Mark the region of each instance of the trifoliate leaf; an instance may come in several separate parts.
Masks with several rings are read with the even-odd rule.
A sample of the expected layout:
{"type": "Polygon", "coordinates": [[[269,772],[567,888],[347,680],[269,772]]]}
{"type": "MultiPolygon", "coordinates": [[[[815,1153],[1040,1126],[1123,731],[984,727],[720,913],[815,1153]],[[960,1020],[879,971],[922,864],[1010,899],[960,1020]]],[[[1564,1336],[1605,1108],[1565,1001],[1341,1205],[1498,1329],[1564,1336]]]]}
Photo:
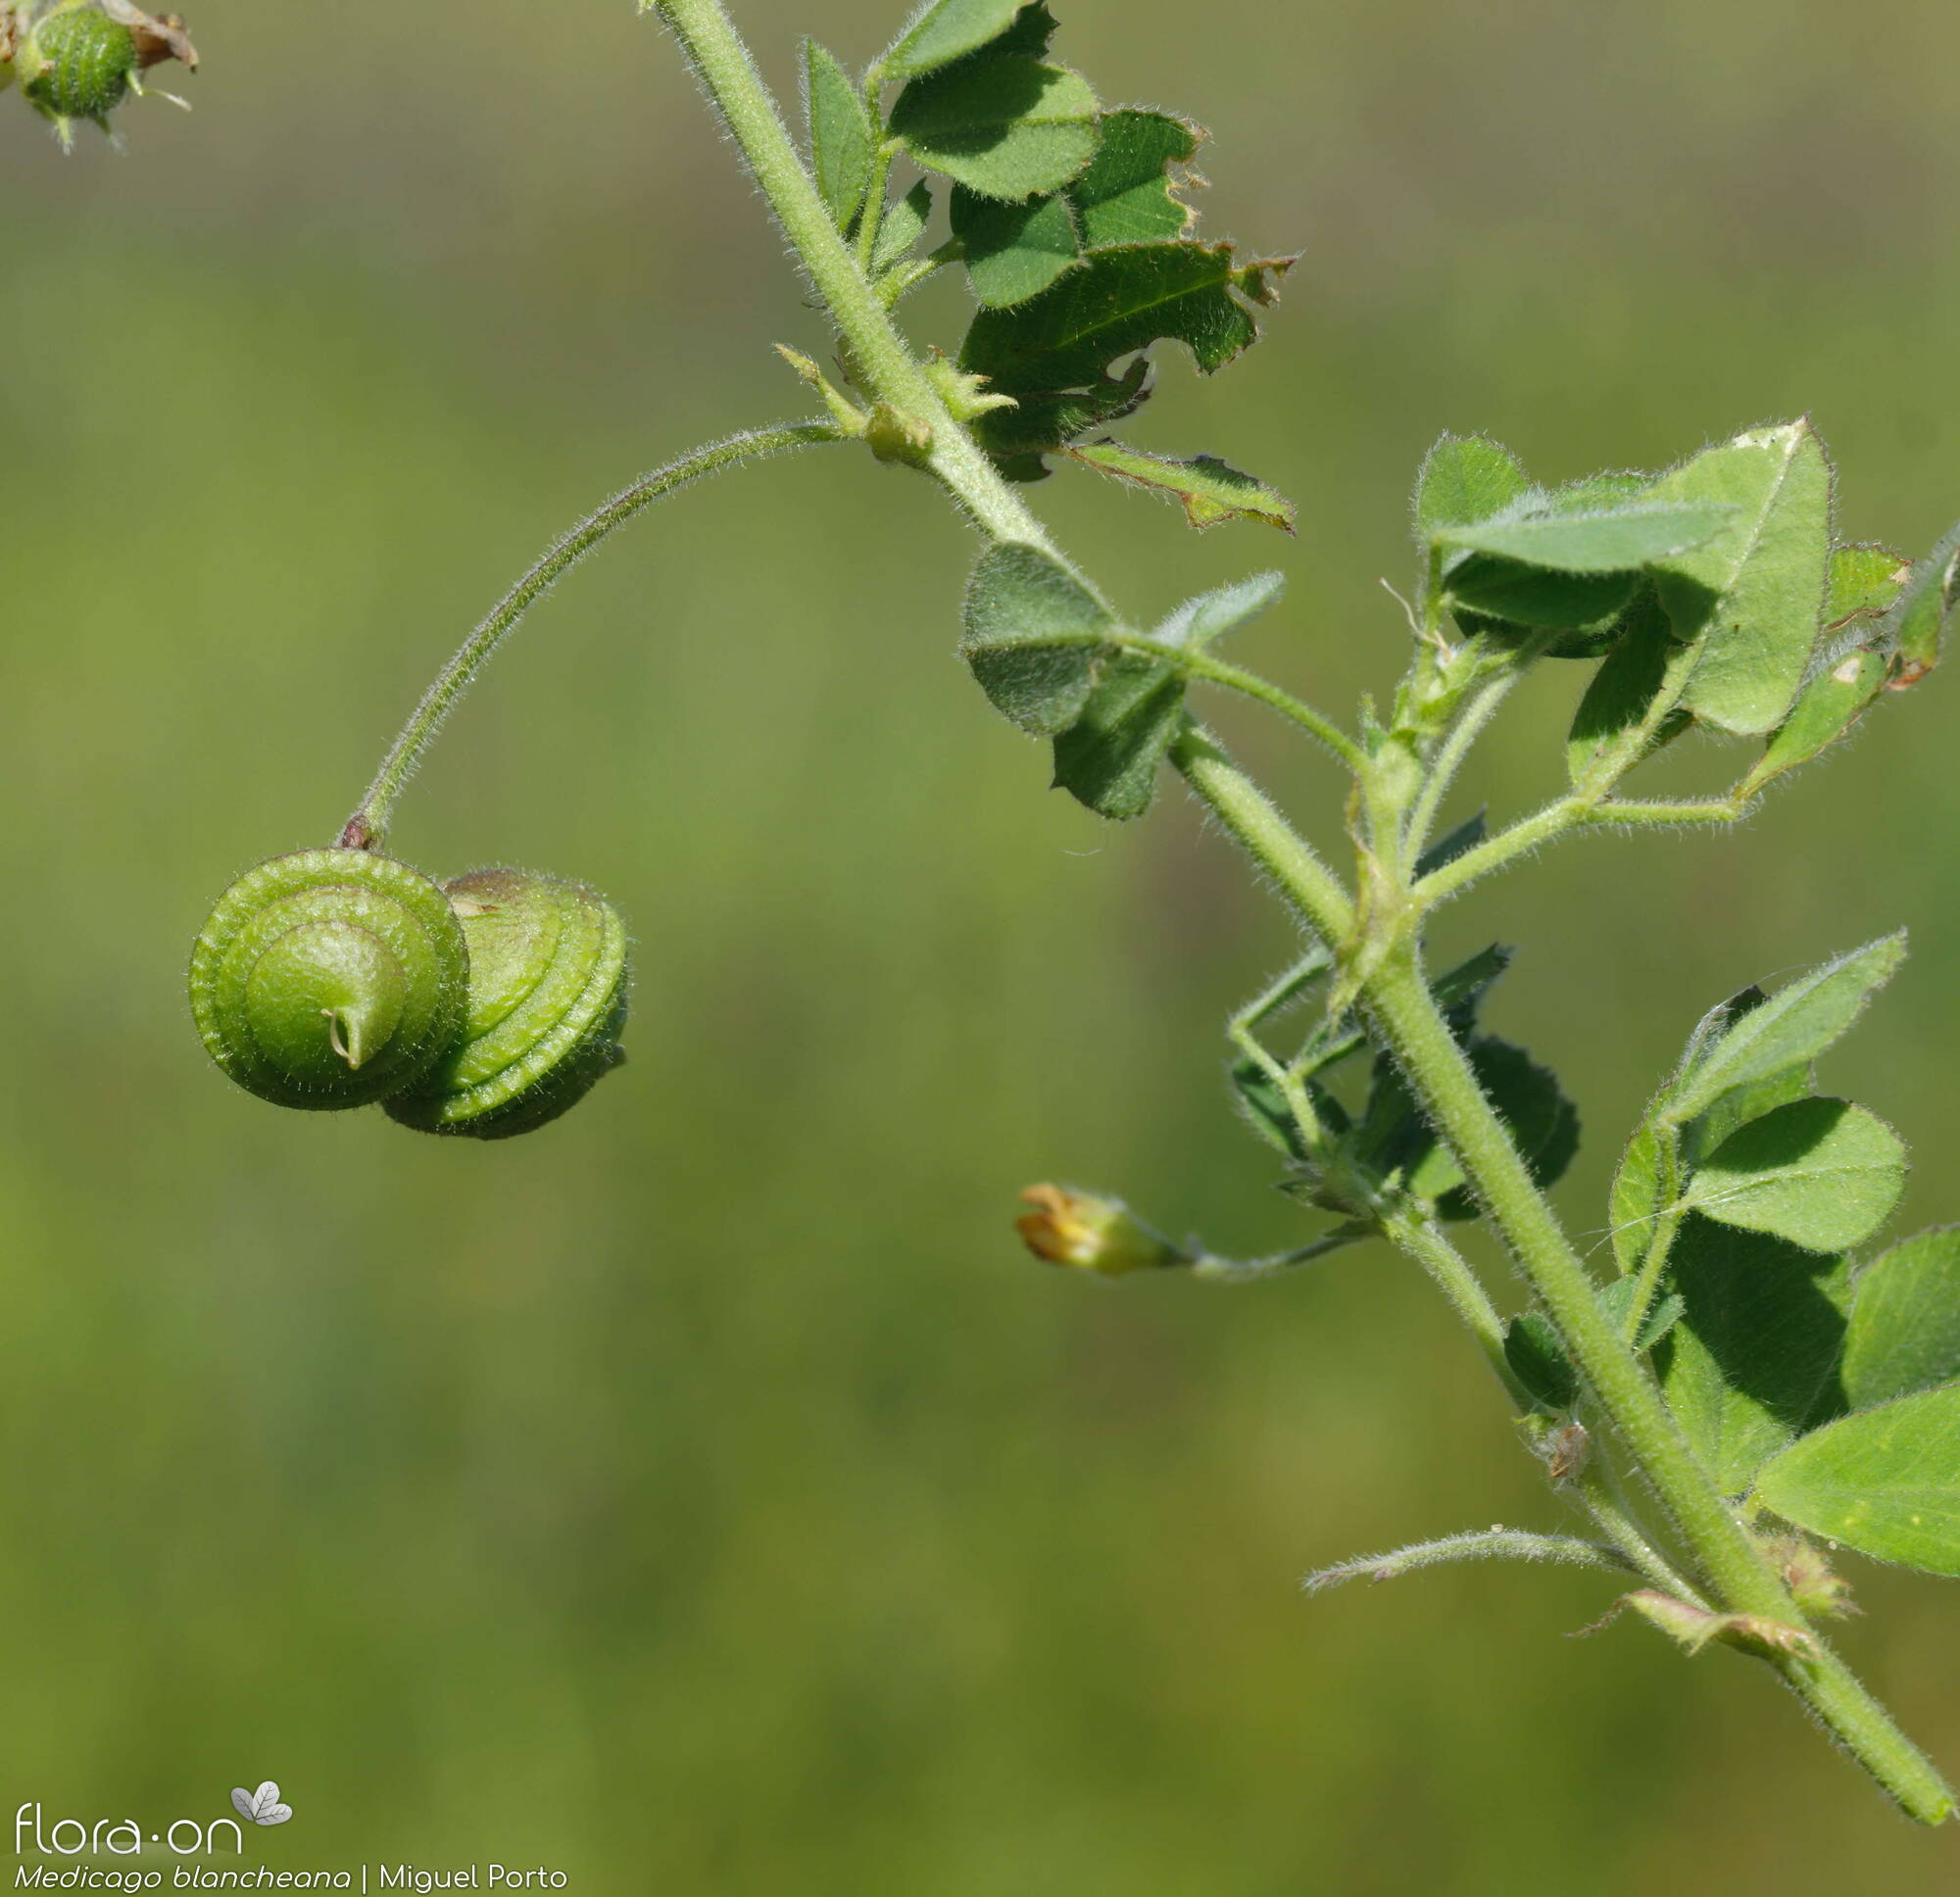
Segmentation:
{"type": "Polygon", "coordinates": [[[1292,533],[1297,512],[1294,503],[1215,457],[1201,456],[1186,462],[1154,456],[1114,441],[1103,442],[1064,448],[1063,453],[1108,476],[1158,493],[1181,504],[1192,526],[1202,529],[1232,518],[1257,520],[1292,533]]]}

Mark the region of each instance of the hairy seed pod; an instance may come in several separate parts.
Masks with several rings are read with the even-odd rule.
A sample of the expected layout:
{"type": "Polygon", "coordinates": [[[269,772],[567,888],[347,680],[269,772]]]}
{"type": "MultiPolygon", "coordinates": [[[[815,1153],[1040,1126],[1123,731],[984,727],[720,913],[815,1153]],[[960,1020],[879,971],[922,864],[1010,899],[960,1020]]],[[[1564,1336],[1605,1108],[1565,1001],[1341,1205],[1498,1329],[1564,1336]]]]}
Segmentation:
{"type": "Polygon", "coordinates": [[[24,96],[64,133],[73,121],[87,120],[106,129],[108,117],[127,96],[138,65],[138,50],[132,28],[89,5],[71,4],[43,17],[28,32],[15,58],[24,96]]]}
{"type": "Polygon", "coordinates": [[[618,1046],[626,1012],[626,933],[617,911],[598,893],[569,882],[506,867],[459,876],[444,887],[468,944],[470,974],[467,1017],[462,1036],[418,1085],[389,1099],[386,1111],[403,1124],[433,1133],[494,1139],[527,1132],[563,1114],[624,1057],[618,1046]]]}
{"type": "Polygon", "coordinates": [[[193,948],[189,977],[191,1005],[200,1035],[213,1058],[239,1086],[275,1103],[310,1109],[352,1108],[379,1100],[418,1082],[458,1039],[467,1008],[468,955],[464,931],[447,896],[420,873],[400,861],[355,850],[326,849],[278,857],[249,872],[221,896],[193,948]]]}

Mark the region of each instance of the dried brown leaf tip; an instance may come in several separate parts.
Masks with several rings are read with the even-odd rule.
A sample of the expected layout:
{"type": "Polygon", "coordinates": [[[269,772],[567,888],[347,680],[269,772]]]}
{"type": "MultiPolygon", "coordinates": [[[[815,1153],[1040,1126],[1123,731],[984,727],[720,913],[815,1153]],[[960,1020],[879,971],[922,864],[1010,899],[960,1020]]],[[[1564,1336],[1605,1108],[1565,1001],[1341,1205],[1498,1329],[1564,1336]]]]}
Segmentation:
{"type": "Polygon", "coordinates": [[[188,36],[183,19],[175,14],[153,16],[123,0],[101,0],[105,13],[129,28],[135,43],[137,68],[142,71],[173,59],[191,71],[198,70],[198,53],[188,36]]]}

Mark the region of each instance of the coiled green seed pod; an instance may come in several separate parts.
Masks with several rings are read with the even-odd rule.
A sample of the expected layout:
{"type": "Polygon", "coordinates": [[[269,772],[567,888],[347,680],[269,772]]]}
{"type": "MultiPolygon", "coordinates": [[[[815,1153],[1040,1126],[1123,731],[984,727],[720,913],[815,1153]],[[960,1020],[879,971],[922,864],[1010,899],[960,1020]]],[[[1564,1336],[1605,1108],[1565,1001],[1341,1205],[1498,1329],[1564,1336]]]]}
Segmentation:
{"type": "Polygon", "coordinates": [[[417,1085],[388,1099],[386,1111],[401,1123],[428,1132],[492,1140],[527,1132],[563,1114],[624,1058],[619,1044],[626,1012],[627,946],[623,920],[603,896],[573,883],[509,868],[492,868],[460,876],[444,886],[467,941],[470,969],[468,1013],[462,1036],[417,1085]]]}
{"type": "Polygon", "coordinates": [[[69,139],[73,121],[88,121],[107,130],[108,116],[126,99],[138,69],[138,50],[132,28],[89,5],[73,4],[44,16],[28,32],[15,58],[24,96],[69,139]]]}
{"type": "Polygon", "coordinates": [[[220,1066],[247,1091],[279,1104],[310,1109],[351,1108],[380,1100],[420,1080],[459,1038],[466,1014],[469,961],[464,931],[447,896],[420,873],[401,862],[358,850],[328,848],[278,857],[249,872],[220,897],[193,949],[189,977],[191,1006],[203,1044],[220,1066]]]}

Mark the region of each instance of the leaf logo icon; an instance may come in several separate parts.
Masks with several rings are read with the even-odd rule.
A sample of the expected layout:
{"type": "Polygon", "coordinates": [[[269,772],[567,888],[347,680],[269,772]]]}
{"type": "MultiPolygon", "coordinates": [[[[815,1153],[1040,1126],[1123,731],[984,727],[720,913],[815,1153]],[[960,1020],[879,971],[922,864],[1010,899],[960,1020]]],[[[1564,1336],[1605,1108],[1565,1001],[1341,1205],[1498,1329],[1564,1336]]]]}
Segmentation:
{"type": "Polygon", "coordinates": [[[289,1821],[293,1814],[290,1806],[281,1802],[278,1783],[269,1780],[261,1783],[255,1792],[240,1787],[232,1789],[231,1798],[234,1807],[243,1818],[262,1825],[275,1825],[289,1821]]]}

